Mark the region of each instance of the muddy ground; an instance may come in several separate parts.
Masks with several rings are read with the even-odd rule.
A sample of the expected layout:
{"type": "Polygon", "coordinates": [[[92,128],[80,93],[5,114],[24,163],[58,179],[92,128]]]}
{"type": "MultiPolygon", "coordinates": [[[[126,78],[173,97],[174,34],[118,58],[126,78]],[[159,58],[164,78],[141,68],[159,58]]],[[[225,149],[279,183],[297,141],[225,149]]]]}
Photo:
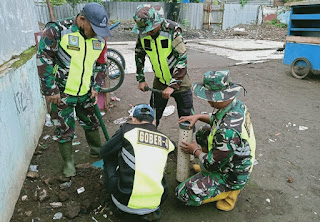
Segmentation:
{"type": "MultiPolygon", "coordinates": [[[[259,221],[263,222],[278,221],[320,221],[320,172],[319,168],[320,148],[318,140],[319,135],[320,87],[320,76],[311,76],[304,80],[298,80],[291,76],[289,67],[282,64],[282,60],[273,60],[262,63],[235,66],[236,61],[212,54],[207,54],[189,49],[188,53],[189,65],[189,73],[193,82],[201,81],[204,72],[209,70],[230,69],[233,80],[239,82],[246,88],[247,92],[245,96],[241,93],[238,98],[246,103],[251,113],[257,142],[256,163],[250,181],[241,194],[234,210],[230,212],[222,212],[216,209],[214,202],[200,207],[188,207],[181,204],[174,196],[174,189],[178,184],[175,179],[176,170],[176,152],[169,155],[168,168],[166,173],[170,193],[168,198],[161,208],[163,216],[160,221],[178,222],[193,221],[199,222],[224,221],[259,221]]],[[[52,139],[53,127],[44,127],[43,132],[30,165],[38,165],[39,177],[34,179],[26,178],[20,193],[11,222],[38,221],[51,221],[55,214],[62,213],[63,217],[59,221],[75,221],[79,222],[98,221],[129,221],[128,219],[116,217],[105,201],[102,173],[100,169],[91,167],[92,163],[98,160],[89,157],[89,149],[84,138],[83,130],[77,124],[76,129],[77,138],[73,141],[81,143],[74,146],[77,169],[77,176],[73,178],[71,186],[66,188],[60,186],[65,182],[59,180],[62,161],[56,144],[52,139]],[[83,187],[85,191],[79,194],[76,190],[83,187]],[[42,138],[47,135],[51,135],[47,140],[42,138]]],[[[149,101],[149,92],[143,93],[138,90],[134,74],[127,74],[123,85],[111,95],[118,97],[121,101],[112,101],[110,106],[103,118],[110,136],[120,127],[112,122],[121,117],[127,116],[130,105],[149,101]]],[[[162,119],[159,130],[170,136],[173,141],[178,142],[178,135],[177,114],[175,110],[175,113],[162,119]]],[[[211,108],[205,101],[194,97],[195,112],[212,112],[211,108]]],[[[280,40],[284,40],[286,30],[282,29],[279,35],[275,30],[263,38],[275,38],[281,36],[280,40]]],[[[252,27],[252,37],[266,35],[267,31],[258,32],[252,27]]],[[[151,72],[147,76],[147,82],[151,84],[153,76],[151,72]]],[[[124,35],[119,27],[119,33],[113,37],[118,41],[117,35],[124,35]]],[[[230,32],[226,38],[238,37],[230,32]]],[[[169,105],[175,105],[174,100],[170,98],[169,105]]]]}

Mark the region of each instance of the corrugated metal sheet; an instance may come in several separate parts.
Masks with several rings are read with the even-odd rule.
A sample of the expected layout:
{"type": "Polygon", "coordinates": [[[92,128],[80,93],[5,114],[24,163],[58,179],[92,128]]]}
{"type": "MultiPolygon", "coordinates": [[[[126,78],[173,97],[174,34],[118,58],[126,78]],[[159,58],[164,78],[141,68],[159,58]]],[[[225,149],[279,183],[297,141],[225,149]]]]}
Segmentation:
{"type": "Polygon", "coordinates": [[[50,21],[50,17],[47,5],[45,4],[36,4],[35,2],[35,9],[38,21],[44,23],[48,23],[46,22],[50,21]]]}
{"type": "Polygon", "coordinates": [[[180,14],[178,18],[178,22],[182,24],[187,26],[192,29],[200,29],[202,28],[203,8],[203,4],[193,3],[182,3],[184,4],[180,4],[180,14]]]}
{"type": "MultiPolygon", "coordinates": [[[[274,0],[247,0],[246,6],[247,5],[262,5],[273,6],[274,4],[274,0]]],[[[240,4],[240,0],[223,0],[220,2],[225,2],[227,4],[240,4]]]]}
{"type": "MultiPolygon", "coordinates": [[[[184,24],[193,29],[202,29],[203,4],[199,3],[178,4],[158,2],[105,2],[104,5],[109,16],[109,20],[124,21],[133,21],[133,15],[135,12],[138,5],[142,4],[161,5],[164,9],[164,17],[175,21],[179,23],[184,24]]],[[[59,6],[54,6],[53,11],[55,20],[58,20],[70,17],[78,14],[85,4],[82,3],[77,5],[75,10],[73,11],[70,5],[66,4],[59,6]]],[[[50,18],[48,10],[47,5],[39,2],[36,6],[37,15],[40,22],[45,23],[49,22],[50,18]]]]}
{"type": "Polygon", "coordinates": [[[72,8],[69,4],[66,4],[58,6],[53,7],[53,12],[55,20],[60,20],[77,15],[82,9],[85,5],[85,3],[81,3],[76,6],[74,10],[72,8]]]}
{"type": "Polygon", "coordinates": [[[246,5],[242,7],[240,4],[225,4],[224,12],[222,29],[224,30],[230,27],[233,27],[240,24],[257,24],[259,20],[258,20],[260,5],[246,5]]]}
{"type": "MultiPolygon", "coordinates": [[[[224,29],[240,24],[260,24],[261,20],[261,15],[258,9],[259,6],[264,5],[266,6],[273,5],[274,0],[249,0],[243,7],[239,4],[240,0],[226,0],[225,2],[224,11],[214,10],[209,14],[209,11],[204,11],[205,4],[201,3],[182,3],[178,4],[159,2],[144,2],[142,4],[161,5],[164,9],[164,17],[175,21],[191,29],[201,29],[208,26],[209,19],[210,17],[210,28],[215,30],[224,29]]],[[[137,6],[143,2],[104,2],[104,5],[109,16],[109,19],[113,21],[132,21],[132,18],[137,6]]],[[[71,5],[65,4],[65,5],[53,7],[55,19],[58,20],[73,16],[80,12],[85,4],[78,4],[74,12],[70,6],[71,5]]],[[[37,4],[36,8],[38,20],[45,24],[50,21],[49,13],[46,4],[37,4]]],[[[218,5],[212,5],[213,9],[218,9],[214,7],[221,7],[218,5]]]]}

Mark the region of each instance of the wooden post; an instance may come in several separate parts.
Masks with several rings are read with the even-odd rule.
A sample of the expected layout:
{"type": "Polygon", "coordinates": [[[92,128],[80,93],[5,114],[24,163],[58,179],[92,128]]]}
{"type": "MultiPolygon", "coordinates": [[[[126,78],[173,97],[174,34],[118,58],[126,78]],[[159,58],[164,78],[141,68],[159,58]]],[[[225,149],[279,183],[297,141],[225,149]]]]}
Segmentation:
{"type": "Polygon", "coordinates": [[[211,16],[213,0],[204,0],[203,11],[204,9],[203,18],[203,28],[205,28],[210,29],[211,27],[211,16]]]}
{"type": "Polygon", "coordinates": [[[50,0],[46,0],[49,12],[51,21],[54,21],[54,18],[52,8],[50,2],[50,0]]]}

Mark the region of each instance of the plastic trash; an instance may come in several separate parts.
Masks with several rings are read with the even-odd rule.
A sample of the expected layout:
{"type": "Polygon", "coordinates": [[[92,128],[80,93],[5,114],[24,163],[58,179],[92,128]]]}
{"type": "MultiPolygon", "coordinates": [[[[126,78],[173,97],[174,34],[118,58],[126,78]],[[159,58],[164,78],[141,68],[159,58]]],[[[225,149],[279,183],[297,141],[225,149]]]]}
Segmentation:
{"type": "Polygon", "coordinates": [[[42,138],[45,140],[47,140],[50,136],[51,135],[47,135],[42,138]]]}
{"type": "Polygon", "coordinates": [[[122,124],[126,122],[130,119],[132,118],[130,117],[122,117],[120,118],[119,118],[113,121],[114,124],[122,124]]]}
{"type": "Polygon", "coordinates": [[[299,130],[304,131],[302,130],[307,130],[309,128],[305,126],[299,126],[299,130]]]}
{"type": "Polygon", "coordinates": [[[81,187],[77,189],[77,193],[80,194],[84,192],[85,190],[85,188],[83,187],[81,187]]]}
{"type": "Polygon", "coordinates": [[[21,197],[21,200],[24,201],[28,199],[27,195],[25,195],[21,197]]]}
{"type": "Polygon", "coordinates": [[[49,204],[51,205],[50,206],[53,208],[57,208],[62,207],[62,203],[60,202],[53,202],[49,204]]]}
{"type": "Polygon", "coordinates": [[[38,166],[39,165],[30,165],[29,167],[30,171],[38,172],[38,168],[37,170],[38,166]]]}
{"type": "Polygon", "coordinates": [[[164,111],[163,114],[163,116],[169,116],[173,114],[175,110],[175,106],[173,105],[169,105],[171,106],[167,106],[164,111]]]}
{"type": "Polygon", "coordinates": [[[59,185],[59,186],[61,190],[71,187],[72,183],[71,179],[70,181],[68,181],[59,185]]]}
{"type": "Polygon", "coordinates": [[[102,160],[101,160],[94,162],[92,165],[95,167],[102,169],[104,169],[103,165],[104,163],[104,161],[102,160]]]}
{"type": "Polygon", "coordinates": [[[55,214],[54,213],[53,220],[58,220],[62,219],[63,214],[61,212],[59,212],[55,214]]]}
{"type": "Polygon", "coordinates": [[[50,114],[47,113],[46,116],[45,122],[45,126],[50,127],[54,125],[52,124],[50,114]]]}
{"type": "Polygon", "coordinates": [[[121,99],[115,96],[114,96],[110,98],[112,99],[110,100],[115,101],[120,101],[121,99]]]}

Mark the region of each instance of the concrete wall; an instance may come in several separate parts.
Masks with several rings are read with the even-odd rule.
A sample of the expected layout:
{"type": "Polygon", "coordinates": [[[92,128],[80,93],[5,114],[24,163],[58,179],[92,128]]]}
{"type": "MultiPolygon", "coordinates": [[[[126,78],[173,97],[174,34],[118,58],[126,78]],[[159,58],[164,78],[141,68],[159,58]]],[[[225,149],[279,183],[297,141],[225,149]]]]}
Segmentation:
{"type": "Polygon", "coordinates": [[[16,69],[10,68],[10,58],[14,55],[20,55],[22,52],[35,44],[34,33],[38,31],[37,21],[34,9],[33,0],[1,0],[0,3],[0,105],[0,206],[0,222],[6,222],[10,221],[15,205],[20,193],[30,161],[41,134],[46,112],[44,101],[40,93],[40,88],[35,59],[35,55],[23,65],[16,69]],[[2,63],[9,61],[6,65],[2,63]]]}
{"type": "Polygon", "coordinates": [[[290,12],[290,8],[282,6],[274,7],[263,6],[262,9],[263,21],[272,21],[275,19],[279,20],[281,22],[279,23],[288,24],[289,22],[290,12]]]}
{"type": "Polygon", "coordinates": [[[0,40],[0,65],[9,60],[10,60],[13,55],[18,55],[22,52],[27,49],[32,45],[34,45],[34,32],[38,31],[37,17],[35,9],[33,0],[0,0],[0,40]]]}
{"type": "Polygon", "coordinates": [[[8,221],[12,215],[13,210],[21,189],[31,159],[39,138],[41,134],[44,122],[46,110],[44,105],[44,101],[40,93],[40,88],[38,76],[36,68],[35,55],[28,62],[16,70],[12,69],[5,73],[0,73],[0,164],[0,213],[1,217],[0,221],[8,221]]]}

